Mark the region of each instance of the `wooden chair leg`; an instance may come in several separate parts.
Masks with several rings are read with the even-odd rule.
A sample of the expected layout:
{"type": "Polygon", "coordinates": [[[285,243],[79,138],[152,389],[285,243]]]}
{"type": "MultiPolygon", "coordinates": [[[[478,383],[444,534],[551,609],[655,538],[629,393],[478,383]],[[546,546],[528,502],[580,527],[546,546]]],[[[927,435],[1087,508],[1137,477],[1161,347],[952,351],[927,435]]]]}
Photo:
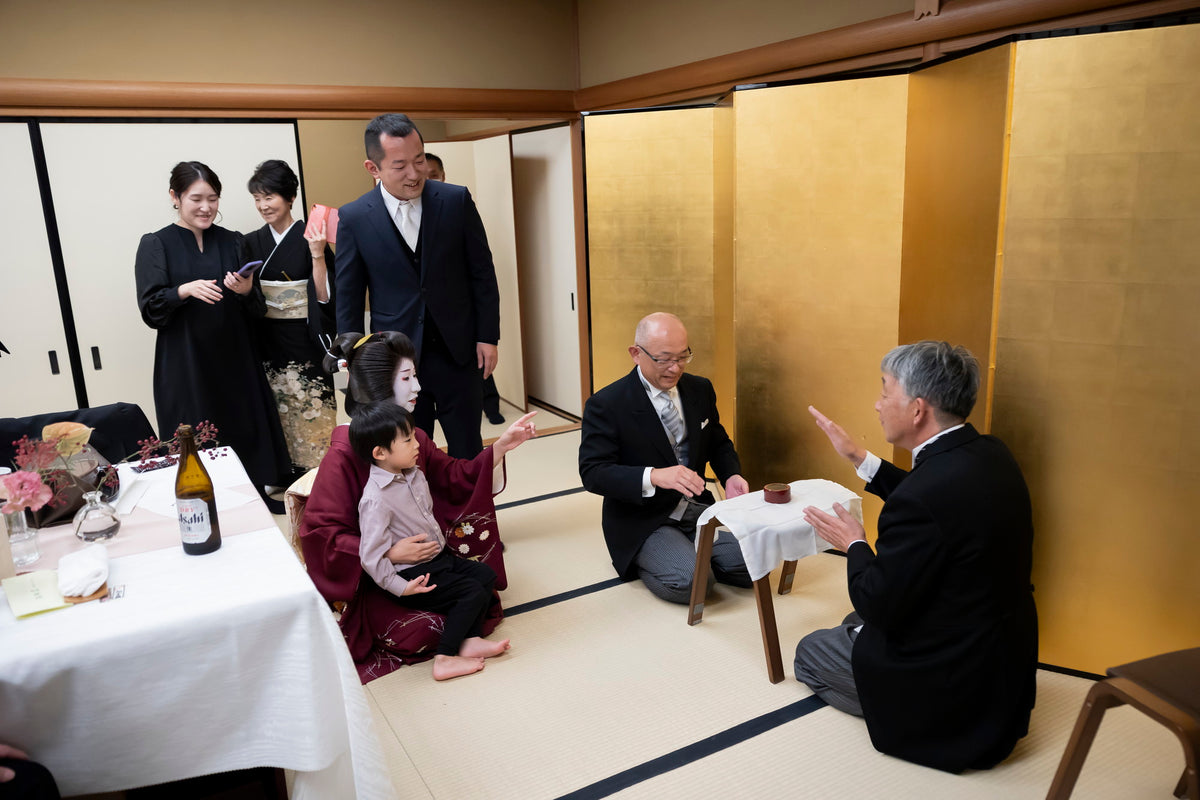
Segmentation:
{"type": "Polygon", "coordinates": [[[1047,800],[1065,800],[1070,797],[1105,712],[1110,707],[1121,705],[1125,702],[1111,692],[1108,681],[1104,680],[1093,685],[1085,700],[1047,795],[1047,800]]]}
{"type": "Polygon", "coordinates": [[[777,626],[773,606],[769,575],[754,581],[754,588],[760,622],[760,626],[769,680],[774,684],[781,682],[784,676],[777,626]]]}
{"type": "Polygon", "coordinates": [[[797,561],[793,560],[791,561],[784,561],[783,567],[781,571],[780,581],[777,593],[781,595],[788,594],[791,590],[797,563],[797,561]]]}
{"type": "Polygon", "coordinates": [[[697,625],[702,619],[714,539],[716,528],[720,525],[719,520],[713,518],[704,525],[698,535],[701,537],[697,547],[696,559],[693,576],[688,618],[688,625],[697,625]]]}

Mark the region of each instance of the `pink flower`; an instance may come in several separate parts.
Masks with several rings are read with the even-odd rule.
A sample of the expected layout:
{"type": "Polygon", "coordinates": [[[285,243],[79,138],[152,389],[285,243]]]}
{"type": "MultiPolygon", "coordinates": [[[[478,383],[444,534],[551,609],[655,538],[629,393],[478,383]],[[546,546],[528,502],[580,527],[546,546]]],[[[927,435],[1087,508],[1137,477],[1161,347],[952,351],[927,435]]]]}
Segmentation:
{"type": "Polygon", "coordinates": [[[28,509],[36,511],[42,508],[53,496],[53,491],[43,483],[41,476],[34,472],[22,470],[0,477],[0,481],[4,485],[8,499],[6,503],[0,508],[0,512],[7,513],[15,513],[28,509]]]}

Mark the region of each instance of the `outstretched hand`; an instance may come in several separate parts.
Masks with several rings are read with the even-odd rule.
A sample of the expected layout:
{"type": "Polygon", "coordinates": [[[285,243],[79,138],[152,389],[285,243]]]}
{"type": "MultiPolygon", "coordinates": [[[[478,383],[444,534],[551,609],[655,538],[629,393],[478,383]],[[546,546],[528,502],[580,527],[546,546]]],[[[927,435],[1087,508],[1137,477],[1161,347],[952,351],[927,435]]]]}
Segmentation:
{"type": "Polygon", "coordinates": [[[866,450],[852,439],[841,426],[825,416],[814,407],[810,405],[808,410],[815,420],[819,428],[826,434],[834,448],[839,454],[846,458],[857,468],[866,457],[866,450]]]}
{"type": "Polygon", "coordinates": [[[532,438],[537,436],[536,426],[531,420],[538,412],[532,411],[519,418],[493,443],[494,459],[498,461],[503,458],[506,453],[532,438]]]}
{"type": "Polygon", "coordinates": [[[855,541],[866,539],[865,531],[862,524],[847,510],[840,504],[834,504],[833,509],[836,516],[828,514],[813,506],[806,507],[803,511],[804,518],[814,529],[818,535],[843,552],[855,541]]]}

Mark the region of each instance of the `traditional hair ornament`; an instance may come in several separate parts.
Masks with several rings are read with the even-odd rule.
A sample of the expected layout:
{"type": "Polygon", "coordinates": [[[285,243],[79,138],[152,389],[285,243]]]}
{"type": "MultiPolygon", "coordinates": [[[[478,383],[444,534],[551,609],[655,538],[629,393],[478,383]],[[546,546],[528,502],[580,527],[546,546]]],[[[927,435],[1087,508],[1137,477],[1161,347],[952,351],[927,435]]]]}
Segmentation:
{"type": "Polygon", "coordinates": [[[358,340],[354,345],[352,349],[356,350],[361,346],[370,340],[374,334],[367,334],[358,340]]]}

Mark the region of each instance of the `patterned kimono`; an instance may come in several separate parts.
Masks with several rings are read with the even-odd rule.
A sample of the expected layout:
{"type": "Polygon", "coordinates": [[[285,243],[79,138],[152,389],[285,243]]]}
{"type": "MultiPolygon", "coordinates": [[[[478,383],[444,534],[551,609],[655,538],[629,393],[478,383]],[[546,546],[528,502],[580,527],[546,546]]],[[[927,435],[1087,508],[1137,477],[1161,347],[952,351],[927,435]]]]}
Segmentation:
{"type": "MultiPolygon", "coordinates": [[[[299,536],[309,575],[327,602],[347,602],[339,624],[364,683],[401,667],[433,657],[445,622],[440,614],[411,609],[377,585],[363,569],[359,556],[358,504],[370,469],[349,447],[348,426],[335,427],[329,449],[321,463],[306,506],[299,536]]],[[[506,589],[507,581],[493,498],[493,451],[489,446],[472,460],[454,459],[440,450],[419,428],[415,431],[419,444],[418,466],[428,479],[436,517],[446,535],[448,546],[462,557],[483,561],[496,572],[496,589],[506,589]]],[[[489,635],[504,615],[497,595],[485,621],[482,634],[489,635]]]]}

